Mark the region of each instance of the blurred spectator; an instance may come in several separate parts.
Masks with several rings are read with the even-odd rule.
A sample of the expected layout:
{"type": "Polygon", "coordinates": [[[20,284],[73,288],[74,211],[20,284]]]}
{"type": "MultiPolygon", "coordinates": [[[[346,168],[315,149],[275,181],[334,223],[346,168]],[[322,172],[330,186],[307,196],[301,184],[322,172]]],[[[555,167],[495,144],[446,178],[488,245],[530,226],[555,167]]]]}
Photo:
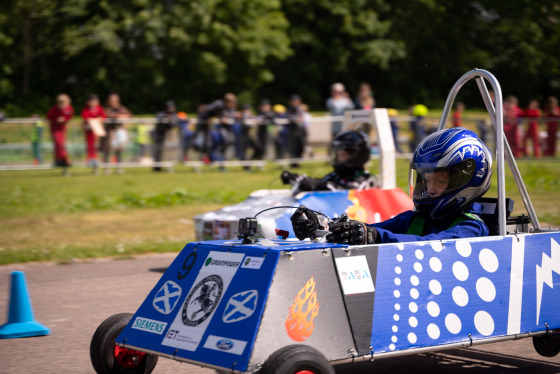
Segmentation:
{"type": "Polygon", "coordinates": [[[102,136],[106,135],[103,127],[103,123],[105,119],[105,114],[103,108],[99,103],[99,97],[93,94],[88,97],[87,104],[83,109],[81,113],[83,120],[84,133],[86,144],[87,162],[88,166],[96,167],[98,163],[96,148],[96,135],[102,136]]]}
{"type": "Polygon", "coordinates": [[[495,104],[495,94],[493,90],[489,90],[489,94],[491,102],[494,104],[495,104]]]}
{"type": "MultiPolygon", "coordinates": [[[[121,126],[111,133],[111,147],[114,152],[116,164],[120,164],[122,161],[122,154],[124,150],[129,138],[127,130],[124,126],[121,126]]],[[[123,172],[122,167],[117,167],[117,173],[122,174],[123,172]]]]}
{"type": "Polygon", "coordinates": [[[476,123],[477,128],[479,133],[479,136],[480,140],[486,144],[488,140],[488,124],[486,120],[484,119],[478,119],[476,123]]]}
{"type": "Polygon", "coordinates": [[[257,118],[258,123],[257,136],[258,153],[255,157],[262,160],[266,158],[268,141],[269,141],[269,126],[274,125],[274,120],[276,116],[275,112],[272,110],[271,105],[269,100],[262,100],[260,104],[259,111],[257,118]]]}
{"type": "Polygon", "coordinates": [[[200,153],[201,158],[205,163],[209,163],[210,159],[209,155],[211,143],[210,130],[210,118],[203,118],[206,112],[207,104],[202,104],[197,107],[197,114],[198,116],[195,129],[195,133],[193,137],[193,148],[200,153]]]}
{"type": "MultiPolygon", "coordinates": [[[[547,122],[547,136],[546,155],[553,157],[555,156],[557,139],[558,124],[558,120],[552,120],[547,122]]],[[[560,117],[560,108],[558,105],[558,100],[556,97],[550,96],[547,100],[544,117],[551,119],[560,117]]]]}
{"type": "Polygon", "coordinates": [[[391,108],[388,109],[388,114],[390,119],[390,123],[393,137],[395,146],[395,150],[399,153],[403,153],[403,151],[399,144],[398,137],[399,128],[398,123],[395,118],[398,114],[398,110],[391,108]]]}
{"type": "Polygon", "coordinates": [[[518,157],[521,156],[520,142],[519,125],[519,119],[522,113],[522,112],[518,105],[518,101],[515,96],[511,95],[506,98],[504,102],[504,133],[509,144],[514,157],[518,157]]]}
{"type": "Polygon", "coordinates": [[[145,123],[141,123],[134,127],[133,131],[134,139],[135,146],[133,159],[138,162],[142,162],[145,157],[147,148],[150,140],[150,135],[153,129],[153,126],[145,123]]]}
{"type": "Polygon", "coordinates": [[[288,135],[288,127],[289,123],[286,106],[279,104],[272,106],[276,116],[274,120],[275,124],[277,128],[277,133],[275,141],[276,155],[276,159],[280,159],[284,158],[287,151],[289,142],[288,135]]]}
{"type": "Polygon", "coordinates": [[[235,137],[233,125],[240,119],[240,114],[237,110],[237,97],[232,93],[226,93],[223,100],[217,100],[208,105],[203,112],[199,115],[199,119],[206,122],[203,127],[207,132],[212,118],[217,118],[219,122],[217,133],[212,136],[212,143],[210,151],[210,158],[212,161],[224,159],[226,153],[230,146],[234,145],[235,137]]]}
{"type": "MultiPolygon", "coordinates": [[[[106,134],[105,136],[100,138],[100,142],[99,147],[103,154],[103,162],[107,163],[110,161],[110,157],[114,135],[115,131],[124,126],[117,120],[131,117],[131,112],[126,107],[121,104],[119,94],[113,93],[109,95],[105,109],[106,120],[104,125],[106,134]]],[[[110,169],[106,169],[106,173],[110,173],[110,169]]],[[[120,152],[119,154],[117,158],[120,158],[120,152]]]]}
{"type": "MultiPolygon", "coordinates": [[[[154,162],[161,162],[163,158],[164,144],[166,135],[169,129],[178,126],[178,120],[175,103],[169,100],[165,104],[165,110],[156,114],[156,118],[157,120],[153,134],[153,156],[154,162]]],[[[161,171],[162,169],[158,164],[152,169],[157,172],[161,171]]]]}
{"type": "Polygon", "coordinates": [[[374,101],[373,97],[369,96],[365,96],[360,103],[360,108],[364,110],[370,110],[374,109],[375,105],[375,101],[374,101]]]}
{"type": "Polygon", "coordinates": [[[462,127],[462,115],[464,111],[465,107],[463,103],[461,102],[457,102],[454,109],[453,114],[453,127],[462,127]]]}
{"type": "Polygon", "coordinates": [[[375,108],[375,101],[371,87],[368,83],[362,82],[359,87],[359,89],[355,99],[355,107],[358,109],[370,110],[375,108]]]}
{"type": "Polygon", "coordinates": [[[178,112],[177,114],[179,131],[180,143],[181,146],[180,161],[188,161],[188,152],[191,145],[192,140],[194,133],[189,119],[187,113],[183,112],[178,112]]]}
{"type": "MultiPolygon", "coordinates": [[[[298,159],[302,157],[304,148],[304,138],[303,117],[303,113],[301,109],[301,99],[299,95],[295,94],[290,97],[288,109],[287,110],[287,116],[289,121],[288,130],[288,143],[290,158],[298,159]]],[[[297,167],[298,163],[293,163],[291,167],[297,167]]]]}
{"type": "Polygon", "coordinates": [[[410,129],[412,133],[412,139],[410,144],[411,152],[415,151],[419,144],[424,138],[426,136],[425,123],[425,117],[428,113],[428,108],[422,104],[418,104],[413,106],[409,107],[409,115],[414,117],[410,123],[410,129]]]}
{"type": "MultiPolygon", "coordinates": [[[[340,116],[344,115],[345,111],[348,110],[354,109],[354,105],[350,99],[348,94],[345,90],[344,84],[340,83],[334,83],[331,88],[331,96],[326,102],[326,106],[332,116],[340,116]]],[[[333,140],[340,131],[341,133],[343,121],[337,121],[339,120],[331,122],[331,132],[332,138],[333,140]]]]}
{"type": "Polygon", "coordinates": [[[311,122],[312,117],[309,112],[309,108],[307,104],[303,103],[300,106],[303,115],[302,115],[303,149],[303,153],[309,155],[309,157],[313,157],[313,150],[308,143],[309,129],[311,122]]]}
{"type": "Polygon", "coordinates": [[[30,117],[36,120],[34,122],[32,125],[31,135],[31,139],[33,159],[33,163],[36,165],[41,165],[43,160],[42,159],[42,151],[41,147],[42,135],[44,126],[42,121],[37,114],[34,114],[30,117]]]}
{"type": "MultiPolygon", "coordinates": [[[[257,120],[253,114],[251,106],[247,104],[243,106],[243,110],[241,116],[241,136],[240,140],[241,148],[240,160],[246,160],[248,148],[252,150],[251,159],[255,159],[259,153],[259,148],[253,137],[253,133],[257,126],[257,120]]],[[[245,169],[249,170],[249,167],[245,167],[245,169]]]]}
{"type": "Polygon", "coordinates": [[[66,127],[68,122],[70,121],[74,114],[74,110],[71,104],[71,100],[69,96],[65,94],[59,94],[57,98],[57,104],[49,110],[46,116],[50,123],[50,129],[54,146],[54,156],[55,166],[67,167],[71,165],[68,160],[68,155],[65,147],[66,133],[66,127]]]}
{"type": "MultiPolygon", "coordinates": [[[[540,157],[541,155],[539,137],[539,130],[538,121],[533,120],[528,122],[527,130],[525,133],[523,147],[523,152],[525,156],[529,156],[528,147],[528,140],[531,139],[533,144],[533,157],[540,157]]],[[[539,104],[537,100],[531,100],[529,104],[523,113],[523,117],[538,119],[541,115],[539,104]]]]}
{"type": "Polygon", "coordinates": [[[3,111],[0,110],[0,122],[4,120],[5,118],[5,113],[4,115],[3,111]]]}

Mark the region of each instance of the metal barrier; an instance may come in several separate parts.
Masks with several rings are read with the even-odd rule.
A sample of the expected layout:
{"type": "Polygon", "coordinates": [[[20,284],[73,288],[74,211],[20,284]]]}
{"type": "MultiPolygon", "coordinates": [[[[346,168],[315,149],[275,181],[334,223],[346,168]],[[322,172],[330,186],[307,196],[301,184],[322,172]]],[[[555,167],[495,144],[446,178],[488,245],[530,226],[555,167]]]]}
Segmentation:
{"type": "MultiPolygon", "coordinates": [[[[52,164],[52,146],[48,122],[41,118],[43,125],[42,138],[40,145],[44,160],[42,167],[34,167],[31,142],[31,126],[39,119],[35,118],[8,118],[0,123],[0,170],[20,170],[47,169],[45,165],[52,164]]],[[[85,165],[85,143],[81,119],[74,119],[68,125],[66,147],[73,165],[85,165]]],[[[315,116],[310,119],[308,130],[308,143],[314,146],[325,147],[331,140],[330,124],[334,121],[344,121],[344,116],[315,116]]],[[[398,124],[401,134],[397,139],[401,149],[408,149],[410,141],[409,124],[416,117],[404,116],[395,116],[390,119],[398,124]]],[[[180,160],[180,139],[177,131],[170,131],[165,146],[165,154],[164,159],[167,163],[172,160],[180,160]]],[[[124,149],[122,155],[124,160],[138,160],[138,147],[129,134],[129,140],[124,149]]],[[[139,125],[152,125],[158,122],[153,116],[147,118],[139,118],[121,119],[117,121],[126,124],[128,128],[139,125]]],[[[245,164],[240,161],[228,161],[224,163],[215,162],[210,166],[215,167],[251,166],[262,168],[260,164],[245,164]]],[[[488,124],[492,122],[487,118],[462,118],[464,125],[473,129],[478,121],[484,121],[488,124]]],[[[520,122],[536,121],[543,123],[550,121],[558,121],[558,118],[522,118],[520,122]]],[[[426,127],[436,127],[439,118],[431,117],[425,117],[426,127]]],[[[274,161],[281,165],[306,162],[305,159],[297,161],[283,159],[274,161]]],[[[186,165],[195,168],[205,166],[201,161],[188,161],[186,165]]],[[[122,167],[152,167],[152,164],[142,163],[127,164],[131,166],[120,165],[122,167]]],[[[493,132],[490,125],[488,125],[488,144],[494,143],[493,132]]],[[[146,153],[151,156],[151,144],[146,144],[146,153]]],[[[377,144],[377,135],[372,137],[372,144],[377,144]]],[[[274,138],[274,124],[271,129],[274,138]]],[[[197,156],[193,153],[191,158],[197,156]]],[[[273,144],[268,144],[271,149],[273,144]]]]}

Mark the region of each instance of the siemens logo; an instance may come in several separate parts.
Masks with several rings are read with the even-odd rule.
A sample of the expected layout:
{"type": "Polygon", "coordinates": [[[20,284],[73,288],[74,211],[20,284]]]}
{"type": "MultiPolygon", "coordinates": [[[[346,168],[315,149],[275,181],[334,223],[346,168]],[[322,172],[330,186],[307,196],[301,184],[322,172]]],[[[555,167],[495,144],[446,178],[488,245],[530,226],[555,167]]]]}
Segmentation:
{"type": "Polygon", "coordinates": [[[168,323],[148,319],[140,317],[137,317],[134,322],[132,326],[133,329],[136,329],[161,335],[164,331],[168,323]]]}

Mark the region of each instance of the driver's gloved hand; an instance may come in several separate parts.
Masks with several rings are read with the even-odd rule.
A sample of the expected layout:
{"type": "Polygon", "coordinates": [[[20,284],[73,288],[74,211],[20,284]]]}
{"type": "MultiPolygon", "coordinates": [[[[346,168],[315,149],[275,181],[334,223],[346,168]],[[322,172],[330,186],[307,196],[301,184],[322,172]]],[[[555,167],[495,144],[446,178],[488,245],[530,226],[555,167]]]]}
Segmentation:
{"type": "Polygon", "coordinates": [[[326,235],[327,242],[334,243],[354,245],[374,244],[377,240],[378,233],[376,229],[362,222],[351,220],[352,221],[338,222],[334,222],[329,225],[330,233],[326,235]]]}
{"type": "Polygon", "coordinates": [[[299,240],[303,240],[314,235],[317,230],[324,228],[320,225],[317,214],[312,211],[306,207],[302,205],[294,212],[290,219],[292,221],[292,225],[294,232],[296,236],[299,240]]]}
{"type": "Polygon", "coordinates": [[[302,191],[310,191],[323,190],[327,189],[324,182],[318,179],[313,178],[309,177],[304,177],[300,182],[299,186],[299,190],[302,191]]]}
{"type": "Polygon", "coordinates": [[[297,179],[299,176],[298,174],[289,172],[290,171],[283,171],[280,177],[284,185],[285,184],[289,184],[297,179]]]}

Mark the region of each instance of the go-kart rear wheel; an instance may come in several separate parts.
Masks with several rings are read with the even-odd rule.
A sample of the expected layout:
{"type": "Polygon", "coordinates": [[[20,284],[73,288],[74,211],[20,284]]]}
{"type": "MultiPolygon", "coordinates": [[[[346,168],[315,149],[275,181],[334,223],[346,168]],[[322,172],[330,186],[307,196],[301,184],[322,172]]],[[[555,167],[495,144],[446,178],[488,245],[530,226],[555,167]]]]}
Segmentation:
{"type": "Polygon", "coordinates": [[[148,374],[152,372],[159,357],[134,350],[120,347],[115,344],[115,340],[133,316],[131,313],[119,313],[108,318],[99,325],[92,338],[90,346],[90,356],[92,364],[96,372],[100,374],[148,374]]]}
{"type": "Polygon", "coordinates": [[[315,349],[305,345],[291,345],[280,349],[275,352],[267,359],[262,368],[261,374],[335,374],[334,369],[323,355],[315,349]]]}
{"type": "Polygon", "coordinates": [[[536,351],[538,353],[542,356],[547,357],[553,357],[560,353],[560,335],[543,335],[539,336],[533,337],[533,344],[536,351]]]}

